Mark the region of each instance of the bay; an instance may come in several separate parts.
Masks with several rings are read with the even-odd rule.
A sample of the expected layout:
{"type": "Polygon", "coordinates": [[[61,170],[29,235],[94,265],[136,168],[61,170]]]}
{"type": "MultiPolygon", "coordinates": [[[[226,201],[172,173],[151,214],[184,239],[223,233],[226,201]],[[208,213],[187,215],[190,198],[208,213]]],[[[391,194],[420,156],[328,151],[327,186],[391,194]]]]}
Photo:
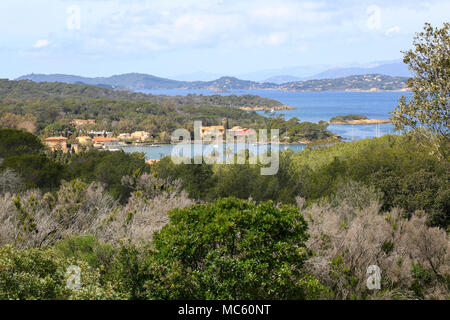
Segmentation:
{"type": "MultiPolygon", "coordinates": [[[[286,119],[296,117],[302,121],[314,122],[327,121],[336,116],[354,114],[363,115],[371,119],[389,119],[390,114],[398,104],[400,96],[410,96],[410,92],[290,92],[275,90],[234,90],[227,92],[218,92],[206,90],[144,90],[140,92],[158,95],[158,94],[174,96],[191,94],[214,95],[239,95],[250,94],[277,100],[294,108],[294,110],[273,111],[275,115],[283,114],[286,119]]],[[[383,124],[379,125],[330,125],[328,130],[339,135],[348,141],[375,137],[395,133],[393,124],[383,124]]],[[[131,147],[123,148],[127,152],[144,152],[148,159],[157,159],[170,155],[174,146],[165,145],[158,147],[151,146],[141,147],[131,147]]],[[[281,145],[280,149],[290,148],[297,152],[305,147],[301,145],[281,145]]],[[[259,111],[260,114],[269,115],[267,112],[259,111]]]]}

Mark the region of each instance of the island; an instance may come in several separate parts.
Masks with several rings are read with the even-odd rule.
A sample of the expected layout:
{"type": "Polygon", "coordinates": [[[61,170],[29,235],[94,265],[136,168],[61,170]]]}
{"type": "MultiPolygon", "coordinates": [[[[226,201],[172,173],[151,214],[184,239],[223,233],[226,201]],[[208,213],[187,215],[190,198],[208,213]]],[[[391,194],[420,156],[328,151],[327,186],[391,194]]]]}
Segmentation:
{"type": "Polygon", "coordinates": [[[378,124],[384,124],[392,122],[389,120],[369,119],[365,116],[361,115],[342,115],[340,116],[334,117],[330,119],[329,124],[350,125],[359,125],[378,124]]]}

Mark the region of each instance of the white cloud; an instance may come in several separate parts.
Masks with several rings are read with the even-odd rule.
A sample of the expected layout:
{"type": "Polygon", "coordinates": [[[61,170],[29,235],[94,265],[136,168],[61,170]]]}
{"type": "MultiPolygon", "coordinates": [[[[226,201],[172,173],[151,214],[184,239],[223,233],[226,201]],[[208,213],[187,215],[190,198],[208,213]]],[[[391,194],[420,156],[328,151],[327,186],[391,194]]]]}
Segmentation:
{"type": "Polygon", "coordinates": [[[381,9],[379,6],[373,5],[369,5],[371,6],[367,7],[366,12],[368,15],[367,23],[367,27],[372,30],[377,30],[381,28],[381,9]]]}
{"type": "Polygon", "coordinates": [[[274,32],[262,37],[260,40],[260,44],[265,45],[274,46],[278,46],[283,44],[287,42],[288,38],[288,34],[284,32],[274,32]]]}
{"type": "Polygon", "coordinates": [[[39,40],[32,46],[35,48],[42,48],[47,46],[51,43],[47,40],[39,40]]]}
{"type": "Polygon", "coordinates": [[[398,33],[402,30],[401,29],[399,26],[395,26],[391,28],[390,28],[385,32],[386,36],[390,36],[396,33],[398,33]]]}
{"type": "Polygon", "coordinates": [[[67,15],[65,9],[61,11],[60,28],[50,28],[30,37],[47,37],[48,40],[39,40],[33,48],[42,48],[50,45],[53,51],[71,51],[88,56],[100,55],[120,57],[124,54],[134,54],[138,56],[144,56],[152,52],[165,51],[177,52],[201,49],[219,52],[255,49],[279,49],[285,52],[294,51],[307,45],[309,51],[314,52],[316,48],[343,43],[361,44],[379,35],[391,36],[400,32],[402,36],[411,38],[414,32],[419,31],[428,17],[436,16],[435,21],[450,7],[444,0],[430,0],[430,5],[418,4],[411,4],[405,0],[393,3],[386,0],[369,0],[365,1],[347,0],[201,0],[117,0],[113,1],[99,0],[86,0],[77,2],[82,12],[83,28],[69,33],[65,27],[67,15]]]}

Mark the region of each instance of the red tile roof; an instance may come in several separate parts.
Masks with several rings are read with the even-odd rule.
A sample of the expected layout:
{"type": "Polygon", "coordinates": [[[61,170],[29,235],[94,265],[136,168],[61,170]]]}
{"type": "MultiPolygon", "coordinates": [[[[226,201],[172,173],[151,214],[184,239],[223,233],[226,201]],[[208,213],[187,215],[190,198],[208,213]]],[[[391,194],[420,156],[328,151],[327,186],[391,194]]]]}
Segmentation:
{"type": "Polygon", "coordinates": [[[58,137],[49,137],[44,140],[49,142],[53,141],[67,141],[67,138],[60,136],[58,137]]]}

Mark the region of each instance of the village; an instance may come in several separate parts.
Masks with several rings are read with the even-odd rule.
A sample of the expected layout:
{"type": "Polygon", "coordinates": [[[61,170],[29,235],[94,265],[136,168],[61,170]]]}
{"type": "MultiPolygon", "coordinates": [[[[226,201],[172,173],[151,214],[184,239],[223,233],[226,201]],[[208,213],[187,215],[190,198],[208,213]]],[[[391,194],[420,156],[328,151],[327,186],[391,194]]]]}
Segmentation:
{"type": "MultiPolygon", "coordinates": [[[[118,151],[121,147],[134,146],[152,146],[157,147],[164,143],[159,142],[155,142],[155,137],[152,133],[145,131],[137,131],[130,133],[120,133],[114,136],[113,132],[106,131],[82,130],[88,126],[97,124],[94,119],[83,120],[79,119],[75,119],[70,122],[77,130],[81,134],[74,137],[69,138],[62,136],[52,136],[45,138],[45,144],[53,151],[60,151],[64,153],[70,152],[75,153],[96,149],[100,149],[112,151],[118,151]]],[[[215,136],[220,135],[225,136],[226,131],[237,137],[244,137],[255,133],[254,129],[243,128],[239,126],[235,126],[230,129],[226,129],[227,124],[224,120],[222,125],[214,126],[203,126],[201,129],[201,135],[202,141],[208,142],[215,136]]]]}

